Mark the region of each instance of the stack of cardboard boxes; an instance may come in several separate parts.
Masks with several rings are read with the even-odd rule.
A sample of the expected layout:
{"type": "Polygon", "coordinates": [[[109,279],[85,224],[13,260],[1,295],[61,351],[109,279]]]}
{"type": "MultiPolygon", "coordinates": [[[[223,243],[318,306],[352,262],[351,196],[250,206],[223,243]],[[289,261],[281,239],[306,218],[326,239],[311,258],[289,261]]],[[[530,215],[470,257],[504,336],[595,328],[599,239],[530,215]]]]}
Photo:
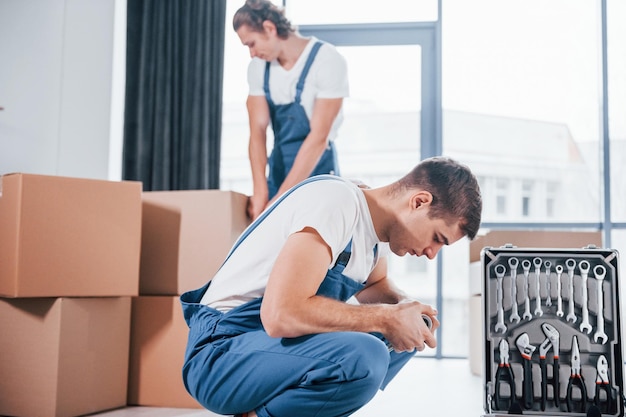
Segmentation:
{"type": "Polygon", "coordinates": [[[167,191],[143,193],[142,243],[139,288],[140,296],[133,298],[128,404],[132,405],[187,408],[200,408],[199,404],[187,393],[182,381],[182,366],[187,339],[188,329],[183,317],[179,297],[182,293],[199,288],[206,284],[220,267],[237,237],[242,233],[249,223],[246,213],[247,196],[229,191],[203,190],[199,191],[167,191]]]}
{"type": "Polygon", "coordinates": [[[73,417],[131,405],[200,408],[184,389],[181,373],[187,330],[179,300],[180,293],[203,286],[218,269],[236,239],[249,223],[246,213],[247,196],[233,192],[212,190],[191,191],[142,192],[140,182],[123,181],[119,182],[26,174],[11,174],[0,177],[0,415],[23,417],[73,417]]]}
{"type": "Polygon", "coordinates": [[[117,182],[22,174],[11,174],[0,177],[0,416],[47,417],[76,416],[124,406],[127,400],[131,297],[137,295],[141,230],[141,184],[137,182],[117,182]]]}

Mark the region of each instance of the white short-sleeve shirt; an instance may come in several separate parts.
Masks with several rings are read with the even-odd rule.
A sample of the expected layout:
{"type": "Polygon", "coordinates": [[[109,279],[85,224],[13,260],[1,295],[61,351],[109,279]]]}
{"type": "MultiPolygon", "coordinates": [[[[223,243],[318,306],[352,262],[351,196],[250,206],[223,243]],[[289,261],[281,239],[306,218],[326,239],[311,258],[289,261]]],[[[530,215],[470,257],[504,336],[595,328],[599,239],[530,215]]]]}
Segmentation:
{"type": "MultiPolygon", "coordinates": [[[[314,104],[316,98],[344,98],[349,96],[349,87],[346,61],[333,45],[323,42],[318,52],[306,78],[301,98],[301,102],[309,120],[311,120],[314,104]]],[[[286,70],[276,60],[270,61],[270,73],[269,84],[271,98],[275,104],[287,104],[295,101],[296,86],[312,47],[319,39],[312,37],[292,69],[286,70]]],[[[249,96],[266,96],[263,87],[266,61],[258,58],[253,58],[248,67],[249,96]]],[[[343,112],[341,109],[331,128],[329,135],[329,140],[335,140],[337,132],[343,120],[343,112]]]]}
{"type": "Polygon", "coordinates": [[[227,311],[250,300],[263,296],[270,273],[279,253],[290,235],[309,227],[314,228],[332,250],[332,262],[327,266],[330,270],[347,245],[352,240],[351,257],[342,274],[360,283],[364,283],[375,266],[374,245],[379,244],[379,257],[389,253],[388,244],[380,244],[373,225],[369,209],[363,192],[352,181],[337,177],[333,179],[313,181],[298,187],[282,201],[269,208],[267,217],[256,225],[252,223],[250,232],[241,242],[213,278],[210,286],[200,302],[221,311],[227,311]]]}

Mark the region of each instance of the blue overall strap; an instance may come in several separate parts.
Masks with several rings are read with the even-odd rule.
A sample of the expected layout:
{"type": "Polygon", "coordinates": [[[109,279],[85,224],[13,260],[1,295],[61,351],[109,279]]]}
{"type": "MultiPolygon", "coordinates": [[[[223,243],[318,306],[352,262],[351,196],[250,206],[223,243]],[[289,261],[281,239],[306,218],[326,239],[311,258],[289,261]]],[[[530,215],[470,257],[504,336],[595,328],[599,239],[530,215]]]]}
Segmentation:
{"type": "Polygon", "coordinates": [[[332,179],[330,180],[340,180],[340,178],[334,175],[325,174],[307,178],[287,191],[277,199],[275,203],[264,211],[242,234],[232,248],[222,265],[223,266],[241,243],[284,199],[294,191],[304,185],[315,181],[332,179]]]}
{"type": "Polygon", "coordinates": [[[264,77],[264,90],[266,99],[270,105],[274,104],[271,98],[271,96],[269,88],[269,82],[270,66],[270,62],[266,62],[264,77]]]}
{"type": "Polygon", "coordinates": [[[332,269],[333,270],[338,272],[339,273],[343,273],[343,271],[347,265],[351,256],[351,251],[352,239],[351,239],[346,247],[338,257],[336,262],[332,269]]]}
{"type": "MultiPolygon", "coordinates": [[[[308,57],[299,79],[296,87],[296,91],[295,102],[300,103],[305,80],[307,75],[320,47],[322,46],[322,42],[317,41],[314,45],[308,57]]],[[[272,100],[269,88],[270,62],[266,62],[265,70],[264,75],[264,90],[265,96],[268,102],[273,105],[274,104],[272,100]]]]}
{"type": "Polygon", "coordinates": [[[318,41],[314,45],[308,57],[297,84],[296,89],[296,93],[295,102],[299,104],[301,100],[301,96],[305,81],[311,66],[319,50],[323,43],[318,41]]]}

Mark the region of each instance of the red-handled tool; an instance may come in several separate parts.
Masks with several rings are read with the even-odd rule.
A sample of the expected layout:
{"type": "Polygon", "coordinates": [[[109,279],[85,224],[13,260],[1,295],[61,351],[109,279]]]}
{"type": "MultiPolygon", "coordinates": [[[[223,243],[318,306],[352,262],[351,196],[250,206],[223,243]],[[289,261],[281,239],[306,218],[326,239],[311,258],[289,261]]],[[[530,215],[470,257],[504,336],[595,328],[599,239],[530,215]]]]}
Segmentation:
{"type": "Polygon", "coordinates": [[[568,382],[566,399],[568,412],[586,412],[587,404],[587,393],[584,379],[581,372],[581,367],[580,354],[577,336],[573,336],[571,356],[571,374],[568,382]],[[579,394],[575,397],[574,388],[578,388],[579,394]]]}
{"type": "Polygon", "coordinates": [[[529,337],[527,333],[522,333],[516,340],[516,345],[523,359],[523,405],[525,409],[532,409],[534,401],[532,373],[532,355],[537,348],[529,343],[529,337]]]}
{"type": "Polygon", "coordinates": [[[509,345],[506,339],[503,338],[499,344],[500,363],[496,372],[495,383],[495,408],[498,410],[509,410],[515,401],[516,397],[515,380],[509,361],[509,345]],[[502,391],[503,385],[508,385],[508,395],[502,391]]]}
{"type": "Polygon", "coordinates": [[[541,376],[541,410],[545,411],[547,396],[547,387],[549,383],[553,386],[554,396],[554,405],[558,408],[560,403],[559,398],[560,394],[559,379],[559,351],[560,347],[559,340],[560,336],[556,328],[548,323],[542,323],[541,327],[547,338],[541,343],[539,349],[541,376]],[[553,352],[552,378],[548,378],[547,365],[547,353],[551,348],[553,352]]]}
{"type": "Polygon", "coordinates": [[[608,372],[608,361],[604,355],[600,355],[598,359],[596,368],[597,372],[594,403],[599,408],[602,413],[608,413],[612,412],[611,408],[613,397],[613,390],[610,384],[608,372]]]}

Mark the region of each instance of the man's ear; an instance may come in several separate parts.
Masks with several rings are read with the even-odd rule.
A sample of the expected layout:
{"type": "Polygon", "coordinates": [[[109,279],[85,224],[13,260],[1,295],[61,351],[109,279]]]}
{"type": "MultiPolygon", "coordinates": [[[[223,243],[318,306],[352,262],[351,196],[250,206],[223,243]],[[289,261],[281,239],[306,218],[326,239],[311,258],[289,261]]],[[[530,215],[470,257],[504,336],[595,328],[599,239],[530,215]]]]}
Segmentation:
{"type": "Polygon", "coordinates": [[[429,192],[424,190],[420,190],[412,194],[411,201],[411,208],[416,209],[425,205],[428,205],[432,202],[433,198],[432,194],[429,192]]]}
{"type": "Polygon", "coordinates": [[[274,23],[268,20],[264,20],[262,24],[263,27],[266,35],[270,35],[272,34],[276,35],[277,31],[276,27],[274,23]]]}

